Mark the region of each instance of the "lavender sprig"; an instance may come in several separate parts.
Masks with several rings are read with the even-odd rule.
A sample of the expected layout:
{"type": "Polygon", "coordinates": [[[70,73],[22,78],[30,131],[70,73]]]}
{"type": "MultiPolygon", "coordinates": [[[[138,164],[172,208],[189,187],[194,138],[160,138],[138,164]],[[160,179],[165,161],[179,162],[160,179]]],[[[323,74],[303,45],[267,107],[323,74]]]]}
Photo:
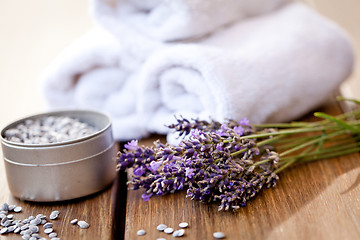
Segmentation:
{"type": "MultiPolygon", "coordinates": [[[[134,140],[125,145],[126,150],[118,155],[118,166],[120,170],[132,168],[132,177],[129,183],[134,189],[145,188],[145,193],[141,196],[145,201],[154,195],[161,195],[187,189],[187,197],[204,202],[220,202],[219,210],[236,209],[243,205],[265,186],[270,187],[275,186],[278,176],[272,172],[277,168],[278,154],[262,146],[257,146],[254,139],[239,139],[245,133],[252,133],[252,128],[248,123],[242,127],[241,124],[219,125],[219,129],[213,128],[208,133],[197,129],[189,131],[190,139],[181,142],[179,146],[164,145],[157,141],[153,147],[139,147],[134,140]]],[[[183,118],[182,123],[189,122],[183,118]]]]}
{"type": "Polygon", "coordinates": [[[118,153],[118,169],[123,170],[128,170],[131,179],[129,183],[136,189],[144,188],[145,192],[141,197],[146,201],[155,195],[159,196],[186,189],[188,198],[205,202],[219,202],[219,210],[235,210],[246,205],[247,201],[254,197],[264,186],[268,188],[275,186],[278,179],[278,173],[294,164],[332,157],[355,152],[360,150],[359,139],[360,124],[359,120],[360,110],[340,115],[335,118],[322,113],[315,115],[326,120],[313,123],[298,122],[285,124],[265,125],[251,125],[246,118],[239,121],[229,120],[224,123],[215,121],[193,120],[178,118],[176,123],[168,127],[178,132],[179,136],[186,137],[178,146],[173,146],[156,141],[152,147],[138,146],[138,142],[134,140],[125,145],[126,150],[118,153]],[[303,134],[311,132],[311,136],[303,134]]]}

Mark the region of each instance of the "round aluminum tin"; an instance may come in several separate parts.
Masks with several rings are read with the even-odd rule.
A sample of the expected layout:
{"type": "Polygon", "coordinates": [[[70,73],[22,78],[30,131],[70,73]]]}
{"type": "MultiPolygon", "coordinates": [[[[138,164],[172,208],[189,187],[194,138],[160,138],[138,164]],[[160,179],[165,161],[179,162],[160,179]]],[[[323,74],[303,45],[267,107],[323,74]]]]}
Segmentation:
{"type": "Polygon", "coordinates": [[[114,159],[116,152],[115,146],[112,134],[111,121],[108,116],[98,112],[82,110],[70,110],[45,113],[36,115],[19,120],[5,127],[1,132],[1,141],[3,156],[9,188],[13,195],[23,200],[43,202],[68,200],[85,196],[95,193],[103,189],[114,181],[116,173],[116,165],[114,159]],[[12,128],[28,119],[34,119],[46,117],[47,116],[66,116],[76,118],[83,122],[90,124],[100,130],[90,135],[77,139],[57,143],[47,144],[25,144],[12,142],[4,138],[6,129],[12,128]]]}

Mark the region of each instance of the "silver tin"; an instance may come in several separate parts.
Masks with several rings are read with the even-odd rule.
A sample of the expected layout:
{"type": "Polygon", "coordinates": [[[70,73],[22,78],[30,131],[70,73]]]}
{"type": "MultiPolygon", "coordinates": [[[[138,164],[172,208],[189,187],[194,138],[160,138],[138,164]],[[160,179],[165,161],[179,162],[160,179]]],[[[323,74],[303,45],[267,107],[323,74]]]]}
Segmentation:
{"type": "Polygon", "coordinates": [[[13,195],[23,200],[43,202],[68,200],[85,196],[98,192],[111,184],[115,177],[116,173],[116,165],[114,159],[116,154],[116,150],[112,134],[111,121],[108,116],[98,112],[82,110],[70,110],[45,113],[36,115],[19,120],[6,126],[1,132],[1,141],[3,156],[9,188],[13,195]],[[51,144],[25,144],[12,142],[5,139],[4,134],[7,129],[12,128],[28,119],[35,119],[50,116],[66,116],[76,118],[82,121],[90,124],[99,129],[96,133],[74,140],[51,144]]]}

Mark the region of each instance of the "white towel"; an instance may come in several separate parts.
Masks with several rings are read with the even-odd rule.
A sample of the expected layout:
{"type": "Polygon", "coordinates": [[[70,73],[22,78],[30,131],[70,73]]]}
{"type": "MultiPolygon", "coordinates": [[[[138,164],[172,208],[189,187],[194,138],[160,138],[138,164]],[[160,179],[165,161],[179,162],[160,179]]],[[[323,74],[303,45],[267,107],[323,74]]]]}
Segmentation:
{"type": "Polygon", "coordinates": [[[124,24],[120,24],[118,29],[123,38],[115,38],[103,30],[97,29],[90,32],[70,46],[51,65],[43,75],[42,90],[50,109],[67,108],[87,108],[101,110],[109,114],[113,120],[114,136],[116,140],[126,140],[145,137],[149,132],[168,133],[164,125],[174,121],[174,114],[181,114],[186,117],[215,117],[216,119],[248,117],[254,122],[290,120],[299,116],[322,102],[330,92],[344,80],[351,70],[353,62],[352,50],[347,38],[336,26],[300,4],[295,4],[269,15],[238,23],[203,40],[190,44],[164,43],[145,37],[124,24]]]}
{"type": "Polygon", "coordinates": [[[221,27],[240,20],[270,12],[293,0],[191,0],[92,0],[91,8],[93,15],[98,22],[122,39],[122,31],[118,29],[123,22],[135,28],[142,33],[155,39],[162,41],[167,41],[182,40],[192,38],[197,38],[213,32],[221,27]]]}
{"type": "Polygon", "coordinates": [[[132,55],[111,35],[106,31],[98,28],[91,31],[73,43],[59,56],[50,65],[42,75],[41,83],[40,87],[46,103],[49,110],[70,108],[93,109],[102,111],[108,114],[112,117],[114,138],[118,140],[125,140],[144,137],[147,133],[143,125],[141,125],[135,110],[137,97],[136,94],[137,78],[137,72],[143,61],[142,57],[132,55]]]}
{"type": "Polygon", "coordinates": [[[212,36],[203,42],[198,44],[178,45],[172,46],[153,55],[146,63],[141,72],[141,78],[138,86],[139,96],[137,107],[138,114],[143,114],[144,123],[150,132],[167,133],[168,129],[163,126],[174,122],[174,115],[209,117],[222,121],[227,118],[238,119],[246,117],[253,123],[286,121],[296,119],[326,101],[331,93],[348,77],[352,70],[353,64],[353,50],[346,34],[334,24],[311,10],[302,3],[293,3],[271,14],[236,24],[212,36]]]}

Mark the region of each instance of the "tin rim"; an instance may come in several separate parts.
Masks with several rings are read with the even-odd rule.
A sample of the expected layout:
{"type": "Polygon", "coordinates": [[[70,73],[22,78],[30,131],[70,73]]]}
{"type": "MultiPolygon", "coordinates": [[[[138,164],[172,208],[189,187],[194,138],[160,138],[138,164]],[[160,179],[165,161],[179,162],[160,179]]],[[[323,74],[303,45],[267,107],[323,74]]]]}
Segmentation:
{"type": "Polygon", "coordinates": [[[97,157],[113,149],[115,145],[115,143],[112,144],[102,151],[87,157],[75,160],[73,160],[65,162],[57,163],[39,164],[20,163],[6,158],[7,157],[3,157],[4,161],[14,165],[26,167],[48,167],[59,166],[76,163],[88,160],[89,159],[97,157]]]}
{"type": "Polygon", "coordinates": [[[41,148],[42,147],[50,147],[71,144],[84,141],[93,137],[101,134],[111,127],[111,119],[109,115],[102,112],[91,110],[61,110],[59,111],[54,111],[43,113],[28,116],[17,120],[7,125],[2,129],[0,133],[0,137],[1,141],[9,145],[23,147],[30,147],[32,148],[37,147],[41,148]],[[55,143],[39,144],[30,144],[14,142],[10,141],[5,138],[5,131],[23,122],[28,119],[34,119],[52,115],[65,116],[71,116],[71,113],[76,114],[76,113],[97,115],[105,118],[107,123],[99,130],[89,135],[79,138],[64,141],[55,143]]]}

